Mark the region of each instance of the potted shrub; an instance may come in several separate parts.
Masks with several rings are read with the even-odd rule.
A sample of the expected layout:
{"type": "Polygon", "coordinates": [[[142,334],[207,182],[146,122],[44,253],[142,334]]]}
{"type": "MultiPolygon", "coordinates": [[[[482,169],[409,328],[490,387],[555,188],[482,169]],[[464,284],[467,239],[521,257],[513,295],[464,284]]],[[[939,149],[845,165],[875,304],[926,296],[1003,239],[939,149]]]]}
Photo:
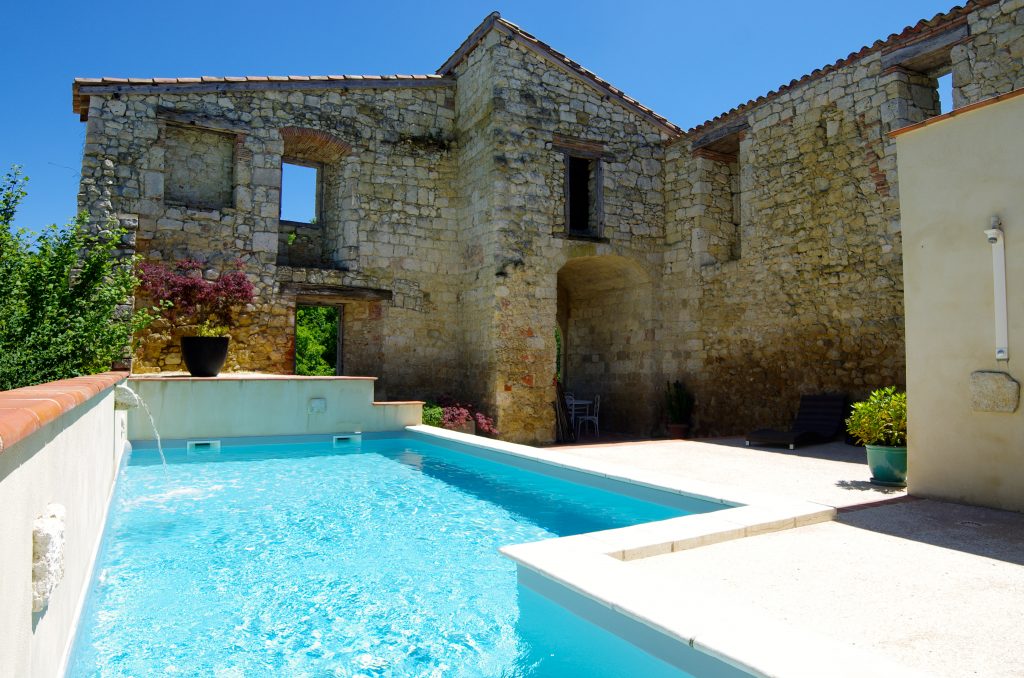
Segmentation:
{"type": "Polygon", "coordinates": [[[204,276],[201,263],[194,260],[185,260],[169,266],[155,262],[144,262],[139,265],[141,289],[156,301],[162,302],[165,316],[170,323],[182,330],[181,343],[182,357],[190,374],[197,377],[216,377],[226,360],[229,342],[229,329],[233,320],[233,311],[237,305],[252,303],[254,288],[242,270],[223,273],[208,281],[204,276]]]}
{"type": "Polygon", "coordinates": [[[906,486],[907,462],[907,414],[906,393],[898,391],[895,385],[873,391],[867,400],[853,404],[853,412],[846,422],[848,432],[866,449],[868,463],[873,475],[871,481],[876,484],[902,487],[906,486]]]}
{"type": "Polygon", "coordinates": [[[694,398],[682,381],[678,380],[672,383],[667,383],[666,392],[666,401],[667,427],[670,438],[685,438],[688,434],[694,402],[694,398]]]}

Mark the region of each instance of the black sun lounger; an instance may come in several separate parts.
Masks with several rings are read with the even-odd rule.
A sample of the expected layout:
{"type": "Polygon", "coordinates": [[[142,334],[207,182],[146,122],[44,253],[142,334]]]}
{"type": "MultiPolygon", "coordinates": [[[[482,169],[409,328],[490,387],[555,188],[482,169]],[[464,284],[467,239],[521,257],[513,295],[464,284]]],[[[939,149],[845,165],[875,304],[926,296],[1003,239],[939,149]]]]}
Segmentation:
{"type": "Polygon", "coordinates": [[[747,434],[745,438],[746,445],[763,445],[786,446],[792,450],[797,446],[833,440],[842,429],[847,412],[847,402],[845,394],[822,394],[801,396],[799,409],[790,431],[780,431],[772,429],[760,429],[747,434]]]}

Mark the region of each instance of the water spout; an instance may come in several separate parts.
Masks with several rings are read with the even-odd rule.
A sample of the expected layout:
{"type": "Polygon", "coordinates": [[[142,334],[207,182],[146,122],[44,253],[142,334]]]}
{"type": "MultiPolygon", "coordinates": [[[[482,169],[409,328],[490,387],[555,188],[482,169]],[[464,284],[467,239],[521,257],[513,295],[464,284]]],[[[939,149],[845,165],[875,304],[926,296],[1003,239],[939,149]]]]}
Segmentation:
{"type": "Polygon", "coordinates": [[[125,384],[120,384],[115,389],[115,406],[119,409],[132,409],[139,406],[146,413],[156,440],[158,452],[164,469],[164,473],[167,474],[167,465],[165,456],[162,449],[161,437],[158,431],[152,414],[147,404],[141,396],[125,384]]]}

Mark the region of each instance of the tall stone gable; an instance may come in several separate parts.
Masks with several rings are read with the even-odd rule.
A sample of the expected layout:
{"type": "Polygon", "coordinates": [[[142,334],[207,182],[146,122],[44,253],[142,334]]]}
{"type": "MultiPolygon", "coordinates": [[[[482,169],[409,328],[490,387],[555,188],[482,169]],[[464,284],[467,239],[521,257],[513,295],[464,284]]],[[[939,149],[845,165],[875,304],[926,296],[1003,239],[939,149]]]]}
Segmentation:
{"type": "MultiPolygon", "coordinates": [[[[199,260],[208,279],[239,265],[256,285],[257,297],[233,329],[229,369],[288,373],[293,370],[295,306],[303,303],[340,307],[343,373],[377,376],[379,398],[430,398],[446,393],[477,403],[496,416],[503,438],[525,442],[552,441],[556,374],[577,397],[601,401],[601,427],[644,436],[661,431],[665,382],[684,379],[697,396],[697,431],[724,434],[788,422],[801,393],[839,391],[853,396],[904,379],[901,247],[895,150],[887,132],[940,113],[936,77],[951,72],[956,107],[1024,86],[1024,11],[1019,0],[986,0],[936,16],[686,132],[498,15],[490,15],[437,72],[422,76],[75,80],[73,103],[87,125],[79,203],[99,228],[112,218],[128,229],[124,252],[155,261],[199,260]],[[280,218],[282,162],[317,169],[316,217],[300,223],[280,218]]],[[[181,370],[178,336],[189,329],[158,323],[144,336],[133,367],[137,371],[181,370]]]]}

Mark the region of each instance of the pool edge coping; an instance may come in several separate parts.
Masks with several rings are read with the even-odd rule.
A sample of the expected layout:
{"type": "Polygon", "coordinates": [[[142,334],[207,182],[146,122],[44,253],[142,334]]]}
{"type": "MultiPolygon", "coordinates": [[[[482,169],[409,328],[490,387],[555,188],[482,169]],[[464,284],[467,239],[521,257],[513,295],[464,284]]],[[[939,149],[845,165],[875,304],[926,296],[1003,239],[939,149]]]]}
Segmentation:
{"type": "Polygon", "coordinates": [[[406,431],[425,438],[466,444],[547,464],[723,504],[731,508],[609,530],[505,546],[499,551],[521,568],[525,568],[577,594],[590,599],[698,651],[760,678],[779,678],[819,675],[823,665],[831,668],[836,676],[858,677],[864,675],[914,677],[924,675],[884,655],[810,633],[776,619],[760,618],[753,608],[727,615],[718,610],[685,614],[682,606],[667,605],[662,591],[644,590],[644,582],[627,582],[629,561],[830,521],[839,513],[835,507],[717,484],[625,468],[619,464],[584,459],[562,452],[480,437],[425,425],[406,427],[406,431]]]}

